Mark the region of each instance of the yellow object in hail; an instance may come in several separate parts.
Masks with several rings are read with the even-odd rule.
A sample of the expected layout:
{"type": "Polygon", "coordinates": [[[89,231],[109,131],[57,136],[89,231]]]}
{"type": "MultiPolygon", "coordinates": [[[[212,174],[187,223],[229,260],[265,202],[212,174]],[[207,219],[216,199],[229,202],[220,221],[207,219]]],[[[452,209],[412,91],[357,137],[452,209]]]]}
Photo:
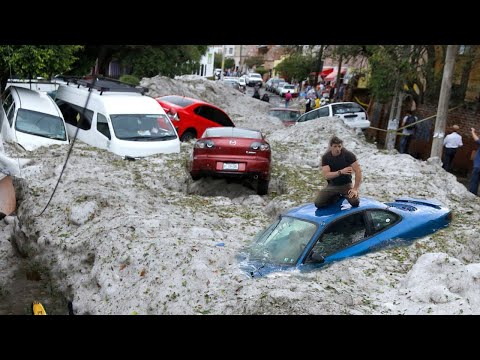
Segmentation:
{"type": "Polygon", "coordinates": [[[45,309],[42,304],[36,301],[35,300],[32,304],[32,307],[33,315],[47,315],[45,309]]]}

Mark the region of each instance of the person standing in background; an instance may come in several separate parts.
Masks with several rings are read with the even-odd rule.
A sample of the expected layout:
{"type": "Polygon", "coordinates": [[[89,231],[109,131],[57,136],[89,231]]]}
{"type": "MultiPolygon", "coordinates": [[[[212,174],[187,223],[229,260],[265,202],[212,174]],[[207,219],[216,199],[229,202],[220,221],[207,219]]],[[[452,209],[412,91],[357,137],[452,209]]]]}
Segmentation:
{"type": "MultiPolygon", "coordinates": [[[[473,167],[472,174],[468,190],[477,196],[480,177],[480,152],[478,148],[477,149],[476,154],[473,161],[473,167]]],[[[480,145],[480,140],[474,128],[471,128],[471,133],[474,141],[479,145],[480,145]]]]}
{"type": "Polygon", "coordinates": [[[453,131],[448,135],[444,139],[443,143],[444,147],[444,152],[443,167],[446,171],[450,172],[452,163],[458,148],[463,147],[462,136],[458,134],[459,126],[454,124],[452,127],[453,131]]]}
{"type": "Polygon", "coordinates": [[[288,108],[289,103],[292,98],[292,95],[289,90],[285,95],[285,107],[288,108]]]}
{"type": "Polygon", "coordinates": [[[305,113],[306,113],[310,111],[311,111],[311,99],[307,97],[305,99],[305,106],[306,104],[305,113]]]}
{"type": "Polygon", "coordinates": [[[400,153],[408,153],[408,149],[411,141],[415,133],[415,129],[414,126],[405,127],[406,126],[414,123],[418,120],[417,119],[413,114],[411,110],[407,110],[406,115],[403,119],[400,127],[404,127],[402,131],[402,136],[400,140],[400,153]]]}

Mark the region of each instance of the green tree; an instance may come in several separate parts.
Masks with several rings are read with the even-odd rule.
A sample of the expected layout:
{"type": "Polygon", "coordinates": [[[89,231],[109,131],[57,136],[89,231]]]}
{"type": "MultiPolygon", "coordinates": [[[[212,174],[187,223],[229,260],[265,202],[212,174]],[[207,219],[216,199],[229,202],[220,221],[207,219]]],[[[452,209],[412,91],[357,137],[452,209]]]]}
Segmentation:
{"type": "Polygon", "coordinates": [[[226,58],[224,62],[224,69],[234,69],[235,65],[235,62],[233,58],[226,58]]]}
{"type": "Polygon", "coordinates": [[[251,68],[259,66],[263,64],[264,63],[264,59],[263,56],[253,56],[246,58],[244,64],[249,68],[251,68]]]}
{"type": "Polygon", "coordinates": [[[262,75],[263,78],[263,75],[268,72],[269,72],[269,70],[264,68],[262,65],[261,67],[257,67],[255,70],[255,72],[256,72],[261,75],[262,75]]]}
{"type": "Polygon", "coordinates": [[[140,82],[138,78],[132,75],[122,75],[121,77],[120,75],[119,81],[136,86],[140,84],[140,82]]]}
{"type": "Polygon", "coordinates": [[[414,56],[417,49],[411,45],[380,45],[371,47],[369,53],[369,63],[371,67],[371,75],[369,85],[372,94],[380,103],[385,103],[392,99],[395,92],[395,87],[399,86],[402,90],[404,85],[408,85],[418,82],[419,68],[419,58],[414,56]]]}
{"type": "Polygon", "coordinates": [[[220,53],[215,53],[214,56],[214,68],[221,68],[222,62],[222,54],[220,53]]]}
{"type": "Polygon", "coordinates": [[[275,67],[275,70],[284,78],[290,81],[293,79],[300,80],[307,78],[309,76],[310,72],[314,70],[316,62],[316,58],[313,54],[308,55],[304,55],[296,53],[287,57],[275,67]]]}
{"type": "Polygon", "coordinates": [[[158,75],[173,77],[176,75],[189,74],[198,68],[199,62],[202,56],[206,53],[207,45],[166,45],[160,46],[138,45],[129,45],[123,47],[112,55],[119,59],[122,65],[130,69],[131,74],[140,78],[145,77],[152,77],[158,75]]]}
{"type": "Polygon", "coordinates": [[[0,90],[3,91],[10,76],[16,76],[20,78],[32,78],[39,77],[50,78],[54,75],[63,73],[69,71],[76,60],[78,59],[77,54],[84,47],[79,45],[7,45],[2,45],[0,48],[0,90]]]}

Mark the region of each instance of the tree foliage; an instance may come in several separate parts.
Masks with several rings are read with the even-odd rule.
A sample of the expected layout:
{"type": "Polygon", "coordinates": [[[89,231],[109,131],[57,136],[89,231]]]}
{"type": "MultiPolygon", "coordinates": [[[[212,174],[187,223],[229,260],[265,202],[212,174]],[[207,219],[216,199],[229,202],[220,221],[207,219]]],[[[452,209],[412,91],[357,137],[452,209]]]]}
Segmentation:
{"type": "Polygon", "coordinates": [[[397,85],[400,89],[405,85],[416,83],[418,79],[418,70],[419,62],[413,56],[416,47],[409,45],[381,45],[375,46],[369,48],[369,61],[371,73],[369,86],[372,94],[379,102],[384,103],[392,99],[397,85]]]}
{"type": "Polygon", "coordinates": [[[336,46],[330,46],[327,50],[327,55],[330,55],[334,59],[339,60],[340,57],[342,57],[342,62],[346,63],[347,62],[353,59],[356,59],[360,57],[364,57],[365,58],[372,55],[371,51],[372,49],[364,45],[338,45],[336,46]]]}
{"type": "Polygon", "coordinates": [[[119,81],[136,86],[140,84],[140,80],[135,76],[131,75],[122,75],[121,77],[120,75],[119,81]]]}
{"type": "MultiPolygon", "coordinates": [[[[222,66],[222,53],[215,53],[214,58],[214,68],[221,68],[222,66]]],[[[229,68],[233,69],[235,66],[235,60],[232,58],[225,58],[224,61],[224,69],[229,69],[229,68]]]]}
{"type": "Polygon", "coordinates": [[[245,59],[245,65],[249,68],[260,66],[264,63],[264,59],[263,56],[252,56],[245,59]]]}
{"type": "Polygon", "coordinates": [[[138,45],[129,45],[121,48],[112,55],[119,59],[122,65],[129,69],[131,74],[138,77],[152,77],[158,75],[173,77],[178,75],[191,73],[198,68],[199,61],[207,50],[207,45],[166,45],[160,46],[138,45]]]}
{"type": "Polygon", "coordinates": [[[224,63],[224,69],[234,69],[235,67],[235,62],[233,58],[225,58],[224,63]]]}
{"type": "Polygon", "coordinates": [[[10,76],[15,76],[21,78],[34,78],[39,77],[50,78],[54,75],[69,71],[76,60],[78,59],[77,54],[84,47],[79,45],[4,45],[0,47],[0,73],[1,91],[3,92],[7,81],[10,76]]]}
{"type": "Polygon", "coordinates": [[[309,73],[315,69],[316,60],[315,56],[311,55],[305,55],[294,53],[286,58],[275,67],[275,70],[284,78],[290,81],[293,79],[300,80],[304,79],[308,77],[309,73]]]}
{"type": "Polygon", "coordinates": [[[214,56],[214,68],[221,68],[222,60],[222,53],[215,53],[214,56]]]}

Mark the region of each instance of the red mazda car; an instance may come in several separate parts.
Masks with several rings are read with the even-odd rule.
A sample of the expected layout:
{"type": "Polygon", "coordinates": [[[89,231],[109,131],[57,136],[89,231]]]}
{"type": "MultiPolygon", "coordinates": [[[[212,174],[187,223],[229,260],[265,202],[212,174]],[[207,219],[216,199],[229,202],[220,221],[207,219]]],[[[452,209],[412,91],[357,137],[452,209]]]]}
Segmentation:
{"type": "Polygon", "coordinates": [[[189,164],[189,171],[193,180],[197,180],[203,176],[227,177],[244,178],[255,180],[257,184],[257,193],[260,195],[267,195],[270,178],[271,162],[271,149],[263,134],[259,131],[234,127],[216,127],[206,129],[201,138],[196,141],[189,164]]]}
{"type": "Polygon", "coordinates": [[[171,116],[172,123],[175,127],[181,141],[188,141],[192,139],[201,137],[207,127],[219,127],[223,126],[234,127],[234,123],[224,111],[213,105],[200,100],[174,95],[170,95],[156,98],[157,102],[161,105],[167,114],[175,114],[175,116],[171,116]]]}

